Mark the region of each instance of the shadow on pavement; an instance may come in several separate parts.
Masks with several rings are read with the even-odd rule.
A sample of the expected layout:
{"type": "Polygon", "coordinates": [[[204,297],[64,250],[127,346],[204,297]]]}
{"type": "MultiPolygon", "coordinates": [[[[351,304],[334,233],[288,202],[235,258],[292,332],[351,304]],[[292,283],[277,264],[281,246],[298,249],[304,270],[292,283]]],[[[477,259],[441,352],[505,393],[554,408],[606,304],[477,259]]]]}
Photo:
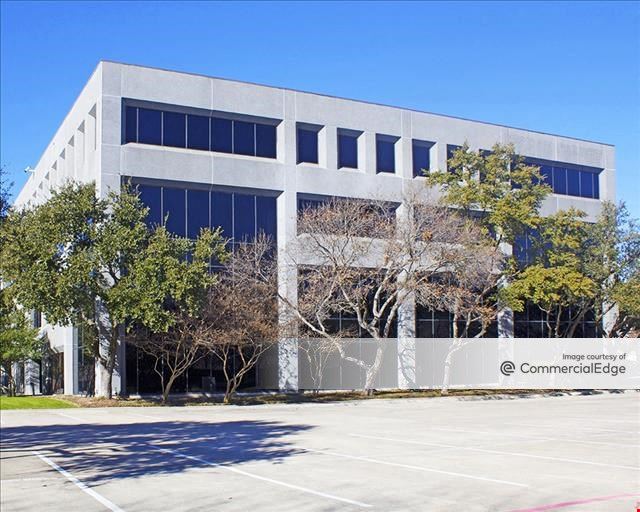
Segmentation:
{"type": "Polygon", "coordinates": [[[64,468],[73,473],[82,473],[82,479],[88,483],[114,479],[179,473],[188,469],[210,467],[206,462],[229,465],[261,461],[280,462],[284,459],[302,451],[294,448],[286,438],[313,427],[302,425],[292,425],[265,421],[199,422],[166,421],[149,423],[107,425],[84,424],[76,425],[57,425],[2,428],[1,444],[3,455],[11,457],[10,451],[41,450],[64,468]],[[160,451],[159,447],[202,459],[203,461],[188,459],[160,451]]]}

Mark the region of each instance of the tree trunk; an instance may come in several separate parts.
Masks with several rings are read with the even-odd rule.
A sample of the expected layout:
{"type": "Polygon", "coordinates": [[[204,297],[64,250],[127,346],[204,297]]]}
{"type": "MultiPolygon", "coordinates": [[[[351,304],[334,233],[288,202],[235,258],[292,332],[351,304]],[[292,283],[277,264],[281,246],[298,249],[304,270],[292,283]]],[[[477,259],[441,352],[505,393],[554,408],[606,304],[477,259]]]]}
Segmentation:
{"type": "Polygon", "coordinates": [[[365,383],[363,394],[366,396],[372,396],[374,391],[374,382],[379,372],[379,370],[382,364],[383,357],[385,345],[381,340],[376,340],[379,345],[376,352],[376,356],[373,365],[368,368],[367,367],[365,383]]]}
{"type": "Polygon", "coordinates": [[[162,399],[163,403],[166,403],[168,399],[172,386],[175,381],[178,375],[172,374],[167,381],[166,385],[163,388],[162,399]]]}

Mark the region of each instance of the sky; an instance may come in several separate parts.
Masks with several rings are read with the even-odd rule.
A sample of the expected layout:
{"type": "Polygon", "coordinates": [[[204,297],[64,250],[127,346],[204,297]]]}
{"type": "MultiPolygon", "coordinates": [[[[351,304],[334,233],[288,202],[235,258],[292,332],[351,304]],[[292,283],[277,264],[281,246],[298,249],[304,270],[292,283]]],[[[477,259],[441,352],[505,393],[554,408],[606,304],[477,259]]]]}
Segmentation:
{"type": "Polygon", "coordinates": [[[640,218],[640,2],[303,2],[45,2],[0,1],[0,162],[15,182],[14,195],[26,180],[25,166],[34,166],[99,60],[104,59],[267,84],[427,111],[613,144],[616,148],[618,200],[625,201],[635,217],[640,218]]]}

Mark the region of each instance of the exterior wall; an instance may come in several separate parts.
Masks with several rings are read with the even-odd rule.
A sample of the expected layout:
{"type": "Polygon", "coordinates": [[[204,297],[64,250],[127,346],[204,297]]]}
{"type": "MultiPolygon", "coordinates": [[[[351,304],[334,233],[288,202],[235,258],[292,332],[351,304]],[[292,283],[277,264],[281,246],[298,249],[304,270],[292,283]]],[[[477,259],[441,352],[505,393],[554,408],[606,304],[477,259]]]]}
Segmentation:
{"type": "MultiPolygon", "coordinates": [[[[19,205],[40,201],[47,197],[48,190],[68,178],[84,181],[95,180],[100,195],[119,188],[124,177],[145,178],[274,191],[278,192],[278,247],[281,253],[296,238],[297,194],[347,196],[400,202],[404,194],[414,191],[437,196],[437,191],[426,191],[423,178],[414,178],[412,167],[412,138],[434,142],[430,153],[432,169],[445,169],[447,144],[462,145],[466,140],[473,149],[488,149],[497,142],[514,144],[518,153],[530,157],[602,168],[600,175],[600,200],[551,194],[542,207],[545,214],[573,206],[587,211],[590,221],[598,214],[602,199],[615,200],[615,171],[614,148],[610,145],[381,105],[221,79],[103,61],[98,66],[54,137],[17,199],[19,205]],[[180,106],[200,112],[226,112],[281,120],[277,128],[277,159],[272,159],[130,143],[123,146],[123,99],[180,106]],[[319,124],[319,164],[296,164],[296,123],[319,124]],[[363,132],[358,141],[358,169],[337,169],[337,132],[339,128],[363,132]],[[396,174],[376,174],[376,133],[399,137],[395,147],[396,174]]],[[[297,387],[297,348],[294,340],[286,340],[279,349],[278,387],[289,390],[297,387]]],[[[295,293],[295,271],[282,265],[279,285],[293,297],[295,293]]],[[[413,337],[412,307],[402,309],[401,337],[413,337]]],[[[52,341],[67,351],[73,347],[68,329],[54,329],[52,341]]],[[[73,357],[65,357],[65,393],[78,391],[73,379],[73,357]]],[[[402,381],[409,385],[411,378],[404,375],[402,381]]],[[[411,358],[411,347],[406,347],[407,357],[411,358]]]]}

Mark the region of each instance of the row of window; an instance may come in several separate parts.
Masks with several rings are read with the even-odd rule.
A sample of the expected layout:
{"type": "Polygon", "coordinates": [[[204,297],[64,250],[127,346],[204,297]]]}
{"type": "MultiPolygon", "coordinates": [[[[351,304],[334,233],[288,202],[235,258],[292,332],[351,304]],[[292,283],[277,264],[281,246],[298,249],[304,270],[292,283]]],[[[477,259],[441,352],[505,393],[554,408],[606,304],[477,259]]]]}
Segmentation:
{"type": "Polygon", "coordinates": [[[125,110],[125,143],[134,142],[157,145],[227,153],[268,158],[276,158],[276,125],[217,117],[188,114],[139,107],[127,106],[125,110]]]}
{"type": "Polygon", "coordinates": [[[599,199],[599,171],[595,169],[576,166],[569,166],[558,163],[538,163],[534,160],[527,159],[526,162],[531,165],[538,165],[543,178],[543,182],[550,186],[554,193],[572,196],[599,199]]]}
{"type": "Polygon", "coordinates": [[[277,234],[276,197],[221,191],[214,191],[139,184],[137,188],[141,202],[149,208],[147,223],[151,226],[157,226],[164,222],[169,231],[179,236],[196,238],[202,228],[212,228],[221,227],[224,238],[230,238],[237,242],[250,241],[261,231],[275,240],[277,234]]]}

